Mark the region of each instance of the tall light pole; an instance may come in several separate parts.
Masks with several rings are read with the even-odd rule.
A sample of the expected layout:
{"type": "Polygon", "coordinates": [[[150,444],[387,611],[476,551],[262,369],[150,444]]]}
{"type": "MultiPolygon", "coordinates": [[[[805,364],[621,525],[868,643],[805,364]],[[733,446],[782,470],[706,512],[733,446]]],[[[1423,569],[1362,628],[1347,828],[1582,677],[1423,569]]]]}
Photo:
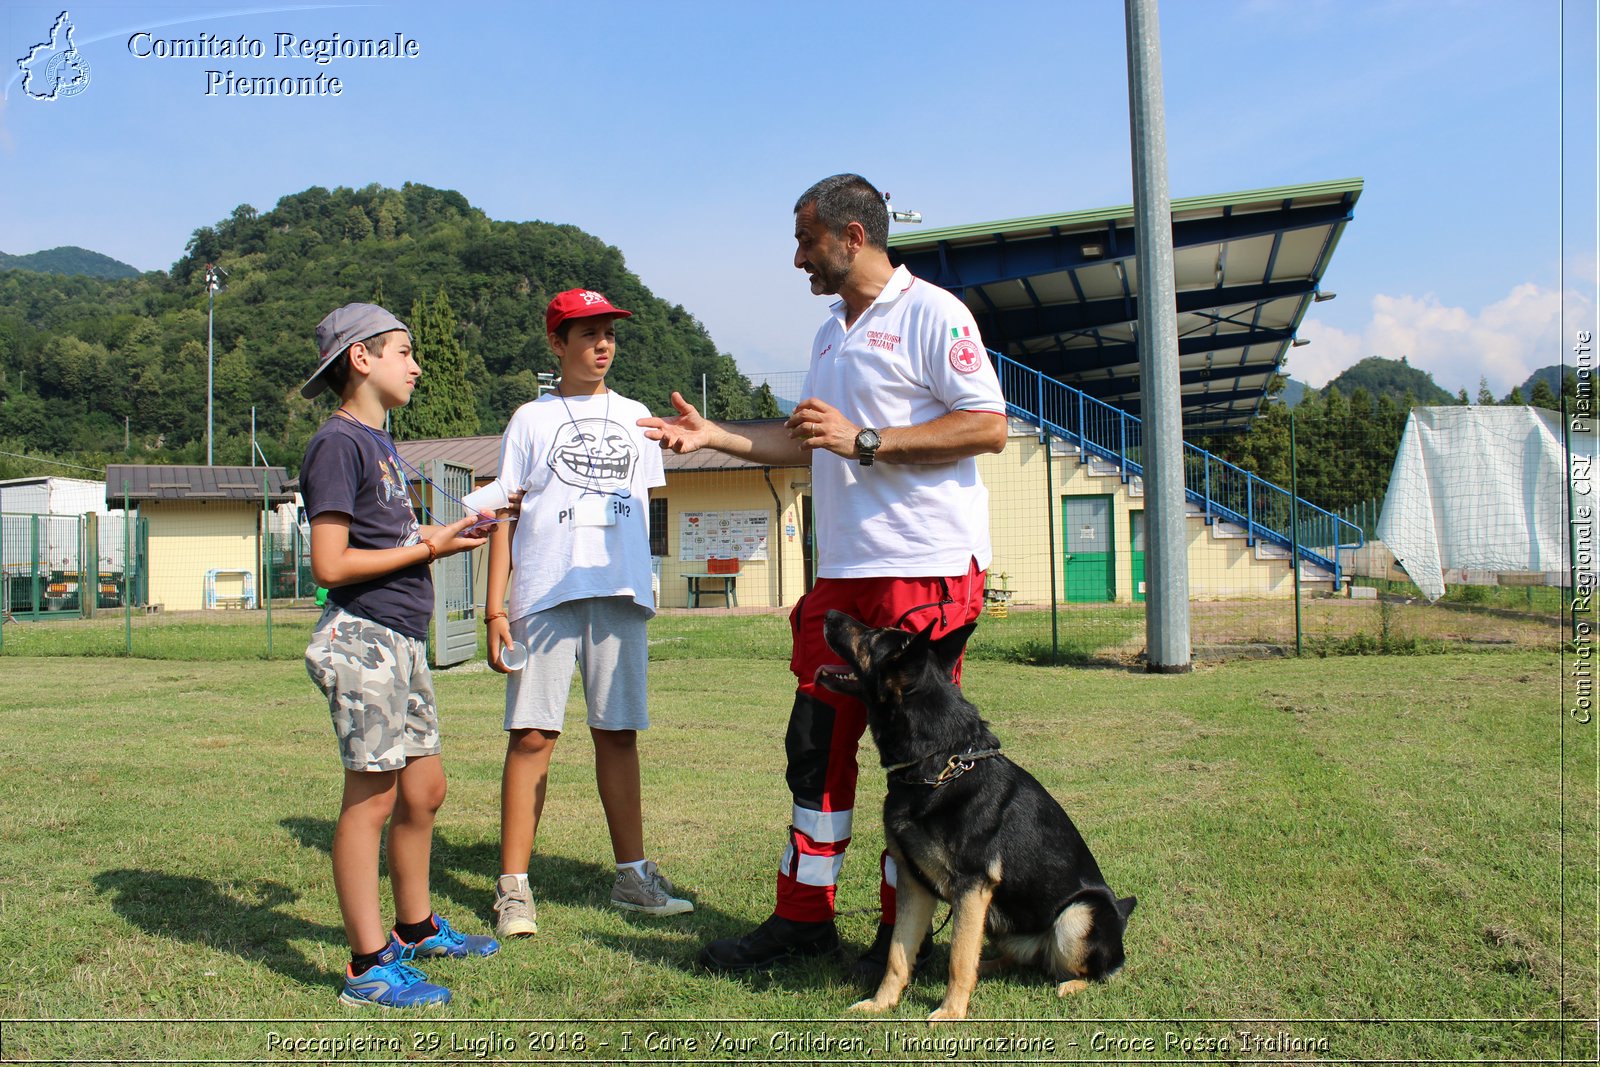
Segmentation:
{"type": "Polygon", "coordinates": [[[213,465],[213,370],[214,302],[215,294],[222,289],[219,276],[228,273],[216,264],[208,263],[205,266],[205,278],[208,295],[207,384],[207,466],[213,465]]]}
{"type": "Polygon", "coordinates": [[[1175,288],[1157,0],[1125,0],[1135,218],[1135,246],[1139,275],[1137,343],[1140,367],[1145,503],[1148,536],[1147,573],[1153,580],[1147,604],[1147,670],[1165,674],[1191,670],[1189,592],[1183,458],[1181,393],[1175,299],[1175,288]]]}

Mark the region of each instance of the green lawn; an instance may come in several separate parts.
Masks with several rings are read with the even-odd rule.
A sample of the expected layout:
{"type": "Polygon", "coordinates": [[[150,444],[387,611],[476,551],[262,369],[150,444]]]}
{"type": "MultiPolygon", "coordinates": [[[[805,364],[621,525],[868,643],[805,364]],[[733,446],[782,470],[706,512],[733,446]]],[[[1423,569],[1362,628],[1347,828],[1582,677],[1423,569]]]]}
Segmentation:
{"type": "MultiPolygon", "coordinates": [[[[341,777],[325,709],[297,661],[3,658],[0,913],[9,948],[0,962],[0,1032],[5,1060],[378,1060],[591,1062],[1202,1059],[1290,1060],[1595,1058],[1596,729],[1562,717],[1559,657],[1527,652],[1233,662],[1181,676],[1028,666],[999,646],[975,648],[966,686],[1013,755],[1064,801],[1118,893],[1138,895],[1123,974],[1066,1001],[1028,974],[980,982],[968,1023],[931,1031],[921,1022],[942,994],[942,976],[922,978],[888,1020],[844,1017],[856,995],[842,962],[818,961],[750,980],[707,976],[691,965],[703,940],[741,930],[766,916],[787,813],[781,742],[791,691],[784,619],[767,616],[652,631],[652,729],[643,741],[649,851],[698,904],[696,914],[659,921],[608,910],[609,853],[584,730],[558,747],[533,876],[542,932],[486,960],[434,964],[429,973],[456,989],[455,1004],[425,1013],[370,1015],[339,1007],[336,978],[346,957],[327,856],[341,777]]],[[[503,682],[478,667],[439,674],[451,792],[436,832],[434,905],[467,931],[488,930],[496,857],[503,682]]],[[[876,898],[876,775],[869,770],[840,896],[842,933],[853,951],[870,937],[876,898]]]]}

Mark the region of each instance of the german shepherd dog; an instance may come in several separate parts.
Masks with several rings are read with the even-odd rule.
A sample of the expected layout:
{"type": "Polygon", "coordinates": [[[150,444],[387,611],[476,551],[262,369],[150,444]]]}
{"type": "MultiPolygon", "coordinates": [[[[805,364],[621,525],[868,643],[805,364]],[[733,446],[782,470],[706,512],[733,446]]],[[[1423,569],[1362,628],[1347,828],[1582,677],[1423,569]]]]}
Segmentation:
{"type": "Polygon", "coordinates": [[[877,1013],[895,1008],[910,978],[911,962],[929,927],[938,898],[951,904],[953,922],[947,990],[930,1022],[966,1018],[987,931],[1001,955],[982,964],[986,973],[1011,964],[1042,964],[1064,997],[1115,973],[1124,963],[1123,931],[1137,899],[1118,899],[1106,884],[1087,845],[1064,810],[1034,777],[1000,753],[1000,742],[951,678],[973,624],[933,640],[932,626],[917,635],[896,629],[872,629],[840,612],[829,611],[823,632],[847,667],[820,669],[818,683],[861,700],[888,779],[883,822],[888,848],[899,871],[897,917],[884,977],[874,996],[852,1005],[852,1010],[877,1013]]]}

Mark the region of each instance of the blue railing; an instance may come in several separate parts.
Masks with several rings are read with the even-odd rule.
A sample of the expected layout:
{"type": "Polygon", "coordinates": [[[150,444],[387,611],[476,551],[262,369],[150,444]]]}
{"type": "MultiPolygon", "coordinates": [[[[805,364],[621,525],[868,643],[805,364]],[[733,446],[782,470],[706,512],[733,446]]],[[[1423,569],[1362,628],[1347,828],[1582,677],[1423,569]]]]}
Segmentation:
{"type": "MultiPolygon", "coordinates": [[[[1206,522],[1225,521],[1244,528],[1248,545],[1259,539],[1299,554],[1299,558],[1332,572],[1336,589],[1343,575],[1338,552],[1360,548],[1365,542],[1360,527],[1304,500],[1296,502],[1288,491],[1184,441],[1185,497],[1202,509],[1206,522]],[[1296,539],[1294,517],[1299,519],[1296,539]]],[[[1036,424],[1078,449],[1086,462],[1092,456],[1117,467],[1123,481],[1143,475],[1142,422],[1137,418],[991,350],[1010,414],[1036,424]]]]}

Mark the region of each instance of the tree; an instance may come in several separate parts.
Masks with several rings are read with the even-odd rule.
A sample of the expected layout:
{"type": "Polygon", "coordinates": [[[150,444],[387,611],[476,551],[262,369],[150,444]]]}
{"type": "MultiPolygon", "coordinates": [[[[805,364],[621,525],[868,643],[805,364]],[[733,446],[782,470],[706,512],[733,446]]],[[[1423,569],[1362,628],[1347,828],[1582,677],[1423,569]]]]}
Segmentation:
{"type": "MultiPolygon", "coordinates": [[[[0,430],[28,452],[68,450],[81,441],[122,445],[122,417],[130,417],[134,460],[166,462],[205,456],[206,309],[202,271],[207,262],[223,262],[232,273],[229,298],[218,301],[214,340],[219,361],[246,342],[250,388],[225,404],[219,390],[218,420],[258,408],[258,433],[271,458],[292,468],[332,402],[299,398],[313,327],[331,308],[369,298],[397,312],[424,301],[434,313],[434,293],[446,291],[455,321],[441,334],[417,321],[423,379],[408,415],[419,434],[450,357],[446,339],[464,348],[471,396],[445,405],[452,423],[427,425],[427,432],[496,432],[538,383],[521,373],[553,369],[542,320],[543,306],[555,292],[578,285],[597,287],[635,314],[619,329],[621,355],[607,379],[610,386],[665,415],[673,389],[698,398],[702,373],[730,413],[756,408],[749,383],[688,310],[655,297],[628,268],[621,251],[569,224],[492,222],[455,192],[408,184],[401,189],[314,187],[282,197],[272,209],[258,212],[247,204],[197,230],[171,270],[115,279],[0,269],[0,430]]],[[[241,427],[218,421],[217,446],[241,427]]]]}
{"type": "Polygon", "coordinates": [[[343,235],[346,240],[353,243],[358,243],[373,236],[373,229],[371,221],[364,211],[358,205],[351,205],[346,214],[343,229],[343,235]]]}
{"type": "Polygon", "coordinates": [[[375,235],[382,240],[391,240],[397,236],[405,216],[404,200],[396,191],[388,190],[376,202],[374,213],[375,219],[375,235]]]}
{"type": "Polygon", "coordinates": [[[460,325],[442,286],[431,306],[420,298],[412,304],[410,320],[414,349],[423,372],[409,403],[394,412],[392,422],[396,436],[412,440],[476,435],[480,431],[475,392],[468,376],[468,356],[456,335],[460,325]]]}
{"type": "Polygon", "coordinates": [[[1450,394],[1435,382],[1430,373],[1412,367],[1406,357],[1394,360],[1373,356],[1364,359],[1343,371],[1329,382],[1329,386],[1336,386],[1345,396],[1352,396],[1357,388],[1365,388],[1374,398],[1389,394],[1397,399],[1409,389],[1429,404],[1441,404],[1450,402],[1450,394]]]}
{"type": "Polygon", "coordinates": [[[1559,410],[1560,405],[1559,400],[1549,385],[1547,381],[1542,378],[1536,381],[1532,389],[1529,402],[1532,406],[1549,410],[1559,410]]]}
{"type": "Polygon", "coordinates": [[[754,392],[752,400],[752,417],[756,419],[768,419],[783,418],[782,410],[768,383],[764,382],[754,392]]]}
{"type": "Polygon", "coordinates": [[[499,399],[506,405],[508,415],[524,404],[537,399],[540,394],[539,383],[535,372],[528,370],[519,370],[505,377],[498,393],[499,399]]]}
{"type": "Polygon", "coordinates": [[[227,351],[217,357],[214,375],[214,404],[213,421],[218,442],[228,433],[245,433],[247,442],[254,375],[251,358],[246,342],[241,338],[227,351]]]}
{"type": "Polygon", "coordinates": [[[1489,388],[1485,377],[1480,376],[1476,401],[1476,405],[1481,406],[1492,406],[1497,403],[1492,392],[1489,388]]]}

